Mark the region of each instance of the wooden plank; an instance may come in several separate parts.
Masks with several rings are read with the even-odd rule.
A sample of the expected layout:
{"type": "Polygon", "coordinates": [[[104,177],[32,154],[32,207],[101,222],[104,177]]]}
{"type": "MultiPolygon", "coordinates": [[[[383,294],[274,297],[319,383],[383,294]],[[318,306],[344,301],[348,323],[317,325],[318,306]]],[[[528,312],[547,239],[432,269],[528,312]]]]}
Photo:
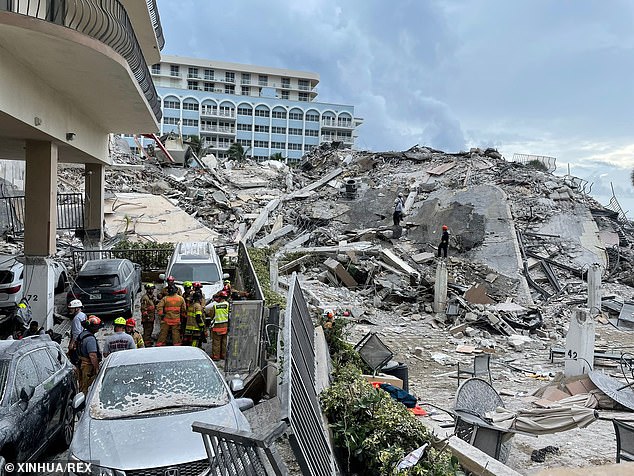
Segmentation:
{"type": "Polygon", "coordinates": [[[280,199],[274,199],[269,202],[260,213],[257,219],[253,223],[244,236],[243,239],[246,242],[250,241],[259,231],[268,219],[270,213],[275,210],[280,203],[280,199]]]}
{"type": "Polygon", "coordinates": [[[327,183],[339,175],[343,172],[343,168],[337,168],[326,175],[319,180],[305,187],[286,196],[285,199],[304,198],[308,197],[312,191],[318,188],[327,183]]]}
{"type": "Polygon", "coordinates": [[[284,226],[276,231],[270,233],[266,236],[254,242],[254,247],[261,248],[266,246],[277,239],[290,233],[294,231],[295,227],[289,224],[284,226]]]}

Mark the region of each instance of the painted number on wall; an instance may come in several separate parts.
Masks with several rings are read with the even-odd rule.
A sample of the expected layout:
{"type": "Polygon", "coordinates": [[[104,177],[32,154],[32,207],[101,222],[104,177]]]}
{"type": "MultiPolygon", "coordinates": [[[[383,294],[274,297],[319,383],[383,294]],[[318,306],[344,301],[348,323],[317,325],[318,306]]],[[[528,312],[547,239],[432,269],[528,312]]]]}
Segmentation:
{"type": "Polygon", "coordinates": [[[38,301],[38,295],[36,294],[28,294],[27,297],[27,301],[31,302],[32,301],[38,301]]]}
{"type": "Polygon", "coordinates": [[[578,356],[577,352],[572,350],[568,350],[567,357],[573,359],[577,359],[578,357],[578,356]]]}

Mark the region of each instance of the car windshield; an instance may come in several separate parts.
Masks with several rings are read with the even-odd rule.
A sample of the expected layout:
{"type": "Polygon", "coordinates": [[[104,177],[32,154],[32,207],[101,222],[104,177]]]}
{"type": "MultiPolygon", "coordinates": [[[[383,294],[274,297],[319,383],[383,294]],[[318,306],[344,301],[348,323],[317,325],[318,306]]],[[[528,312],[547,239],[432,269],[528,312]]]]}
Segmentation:
{"type": "Polygon", "coordinates": [[[156,362],[117,366],[107,369],[91,404],[91,416],[96,419],[107,419],[122,418],[169,409],[194,406],[209,407],[224,405],[229,402],[229,396],[220,374],[208,359],[194,359],[165,362],[156,362]]]}
{"type": "Polygon", "coordinates": [[[106,287],[116,287],[119,283],[119,279],[117,275],[110,275],[88,276],[81,276],[81,275],[77,277],[76,282],[77,286],[81,288],[106,287]]]}
{"type": "Polygon", "coordinates": [[[196,281],[213,283],[220,280],[220,276],[216,264],[212,263],[175,263],[172,268],[170,274],[174,276],[175,280],[180,282],[187,281],[196,281]]]}

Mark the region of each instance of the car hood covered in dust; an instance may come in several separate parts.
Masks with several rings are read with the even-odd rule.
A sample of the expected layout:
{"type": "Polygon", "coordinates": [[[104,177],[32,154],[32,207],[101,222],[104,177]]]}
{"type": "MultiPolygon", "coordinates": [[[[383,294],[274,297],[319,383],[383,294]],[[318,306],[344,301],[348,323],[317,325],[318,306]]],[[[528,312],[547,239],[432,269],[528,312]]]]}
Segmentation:
{"type": "Polygon", "coordinates": [[[207,457],[201,434],[192,431],[192,424],[197,421],[235,429],[250,431],[249,425],[234,401],[226,405],[197,411],[181,412],[170,414],[139,416],[134,418],[99,420],[91,418],[87,413],[83,415],[77,427],[70,453],[82,461],[91,461],[96,465],[114,469],[127,470],[161,467],[206,459],[207,457]]]}

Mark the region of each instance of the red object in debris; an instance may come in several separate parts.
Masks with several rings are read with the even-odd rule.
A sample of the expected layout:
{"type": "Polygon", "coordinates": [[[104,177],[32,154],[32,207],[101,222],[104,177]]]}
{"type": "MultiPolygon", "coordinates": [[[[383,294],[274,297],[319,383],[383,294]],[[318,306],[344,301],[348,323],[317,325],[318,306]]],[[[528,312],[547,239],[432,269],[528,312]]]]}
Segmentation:
{"type": "Polygon", "coordinates": [[[421,407],[417,405],[413,408],[408,408],[408,410],[416,416],[426,416],[427,414],[427,412],[421,407]]]}

